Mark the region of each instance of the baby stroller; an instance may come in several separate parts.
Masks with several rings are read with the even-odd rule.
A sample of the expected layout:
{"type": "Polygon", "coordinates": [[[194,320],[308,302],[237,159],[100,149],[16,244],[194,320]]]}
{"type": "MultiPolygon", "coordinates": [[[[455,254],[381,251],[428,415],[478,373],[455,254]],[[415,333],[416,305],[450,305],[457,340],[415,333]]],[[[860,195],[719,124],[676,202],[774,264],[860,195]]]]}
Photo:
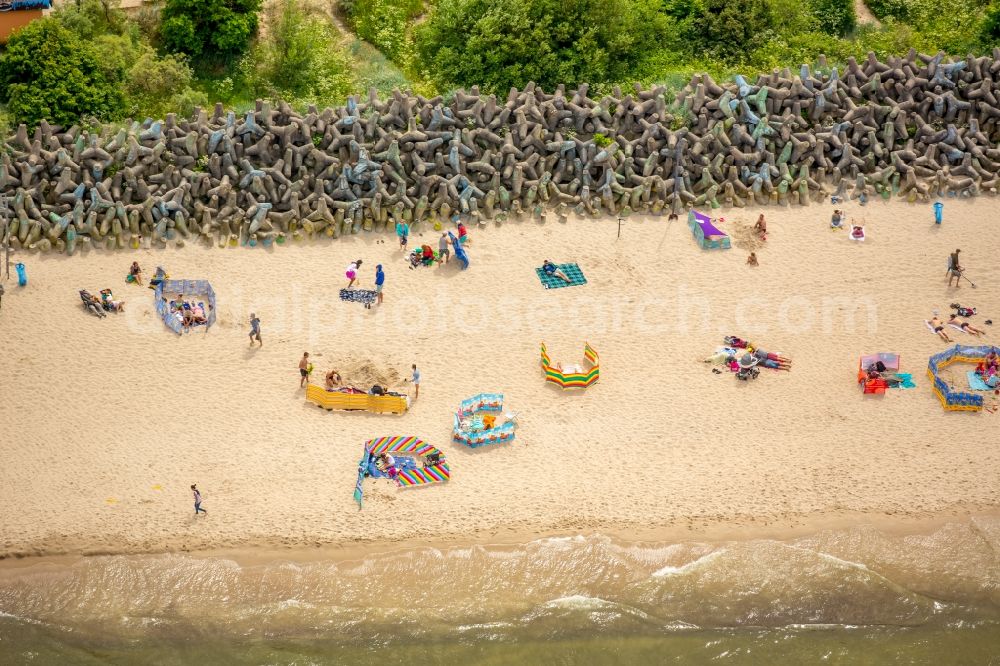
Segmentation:
{"type": "Polygon", "coordinates": [[[746,353],[739,359],[738,364],[739,368],[735,376],[739,380],[748,381],[752,379],[756,379],[760,373],[759,368],[756,367],[759,361],[753,354],[746,353]]]}
{"type": "Polygon", "coordinates": [[[91,313],[100,318],[103,318],[107,316],[102,307],[87,290],[80,290],[79,294],[84,305],[91,313]]]}

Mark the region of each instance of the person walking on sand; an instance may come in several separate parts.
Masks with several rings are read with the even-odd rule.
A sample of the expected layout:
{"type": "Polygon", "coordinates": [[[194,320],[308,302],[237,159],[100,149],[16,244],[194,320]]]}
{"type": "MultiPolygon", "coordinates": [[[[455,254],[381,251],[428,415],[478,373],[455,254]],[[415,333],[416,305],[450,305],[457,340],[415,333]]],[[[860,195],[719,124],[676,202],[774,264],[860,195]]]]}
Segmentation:
{"type": "Polygon", "coordinates": [[[250,340],[250,346],[252,349],[255,339],[261,348],[262,344],[260,328],[260,322],[255,313],[251,313],[249,321],[251,329],[249,334],[250,340]]]}
{"type": "Polygon", "coordinates": [[[309,374],[309,352],[304,352],[299,364],[299,369],[301,378],[300,381],[300,388],[305,387],[309,374]]]}
{"type": "Polygon", "coordinates": [[[375,289],[377,297],[377,304],[381,305],[383,301],[383,288],[385,277],[381,264],[376,266],[375,285],[375,289]]]}
{"type": "Polygon", "coordinates": [[[345,274],[349,281],[347,288],[351,288],[357,280],[357,274],[360,267],[363,263],[361,259],[358,259],[351,263],[347,268],[345,274]]]}
{"type": "Polygon", "coordinates": [[[419,388],[421,377],[420,371],[418,370],[416,365],[412,363],[411,367],[412,371],[412,376],[410,380],[414,385],[415,390],[414,393],[414,399],[419,398],[419,388]]]}
{"type": "Polygon", "coordinates": [[[949,279],[948,286],[950,287],[952,283],[952,279],[954,279],[956,288],[960,287],[960,281],[964,270],[960,264],[959,255],[961,249],[957,249],[950,255],[949,260],[948,271],[949,279]]]}
{"type": "Polygon", "coordinates": [[[439,239],[439,246],[438,263],[448,263],[449,261],[451,252],[449,244],[449,238],[447,232],[444,232],[439,239]]]}
{"type": "Polygon", "coordinates": [[[207,511],[201,507],[202,501],[202,497],[200,492],[197,488],[197,484],[192,484],[191,487],[193,494],[195,513],[196,516],[202,513],[207,515],[207,511]]]}
{"type": "Polygon", "coordinates": [[[399,241],[400,248],[404,251],[406,250],[408,242],[409,230],[409,225],[405,222],[398,222],[396,225],[396,231],[399,241]]]}

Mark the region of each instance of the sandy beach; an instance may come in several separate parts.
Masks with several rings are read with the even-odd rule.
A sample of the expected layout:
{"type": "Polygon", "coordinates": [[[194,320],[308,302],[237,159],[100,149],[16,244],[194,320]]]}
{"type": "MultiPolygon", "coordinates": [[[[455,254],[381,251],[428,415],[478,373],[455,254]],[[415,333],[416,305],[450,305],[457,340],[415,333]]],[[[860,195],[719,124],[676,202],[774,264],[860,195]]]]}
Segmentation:
{"type": "MultiPolygon", "coordinates": [[[[506,223],[471,229],[470,270],[451,265],[410,270],[393,238],[364,233],[352,238],[261,249],[185,248],[60,256],[17,255],[28,266],[29,286],[8,282],[0,313],[0,456],[0,556],[191,551],[238,548],[387,546],[407,542],[442,544],[596,532],[642,538],[709,534],[714,530],[778,531],[837,521],[907,521],[995,513],[999,504],[995,414],[945,413],[924,374],[928,356],[947,347],[923,323],[954,301],[979,310],[972,324],[988,330],[981,341],[998,344],[1000,301],[995,200],[945,201],[944,225],[934,226],[931,206],[876,202],[845,206],[849,217],[865,217],[868,239],[859,244],[828,228],[832,205],[765,210],[770,232],[756,267],[746,266],[747,249],[702,251],[682,219],[631,217],[619,227],[614,219],[506,223]],[[369,479],[361,512],[351,497],[364,441],[395,434],[417,435],[446,452],[453,471],[449,484],[410,490],[369,479]],[[305,401],[296,366],[303,350],[315,361],[314,383],[331,367],[362,388],[378,382],[406,392],[411,362],[422,370],[421,394],[404,416],[327,412],[305,401]],[[173,278],[210,280],[218,298],[218,324],[178,337],[155,314],[152,291],[123,283],[133,258],[150,274],[161,264],[173,278]],[[500,391],[521,422],[515,443],[471,452],[451,442],[452,415],[461,400],[481,391],[500,391]],[[729,333],[794,359],[791,373],[767,370],[749,383],[701,363],[729,333]],[[863,398],[855,382],[859,353],[898,351],[917,388],[863,398]],[[545,341],[554,360],[580,364],[585,341],[601,353],[601,381],[585,391],[564,392],[542,381],[538,345],[545,341]],[[347,263],[361,257],[361,285],[370,288],[379,262],[386,270],[385,304],[372,310],[337,300],[347,263]],[[585,286],[545,291],[532,269],[544,260],[578,263],[589,280],[585,286]],[[107,288],[126,301],[125,312],[99,320],[83,311],[76,291],[107,288]],[[945,261],[956,247],[978,289],[946,287],[945,261]],[[262,319],[263,348],[247,349],[250,311],[262,319]],[[208,515],[195,519],[188,489],[195,482],[203,492],[208,515]]],[[[719,212],[738,244],[759,210],[719,212]]],[[[410,242],[436,244],[438,234],[428,228],[410,242]]],[[[971,345],[973,337],[948,328],[955,341],[971,345]]],[[[961,387],[965,374],[957,366],[950,377],[961,387]]]]}

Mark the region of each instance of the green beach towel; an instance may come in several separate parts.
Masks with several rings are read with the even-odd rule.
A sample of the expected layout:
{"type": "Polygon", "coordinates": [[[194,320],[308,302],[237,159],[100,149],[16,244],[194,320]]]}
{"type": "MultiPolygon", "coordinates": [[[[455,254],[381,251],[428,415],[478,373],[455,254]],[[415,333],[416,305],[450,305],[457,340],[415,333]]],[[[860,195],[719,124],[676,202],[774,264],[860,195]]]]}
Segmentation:
{"type": "Polygon", "coordinates": [[[580,268],[576,263],[569,263],[567,264],[558,264],[557,266],[571,281],[567,282],[558,277],[546,274],[541,267],[536,268],[536,272],[544,288],[548,289],[552,289],[586,284],[587,281],[580,268]]]}

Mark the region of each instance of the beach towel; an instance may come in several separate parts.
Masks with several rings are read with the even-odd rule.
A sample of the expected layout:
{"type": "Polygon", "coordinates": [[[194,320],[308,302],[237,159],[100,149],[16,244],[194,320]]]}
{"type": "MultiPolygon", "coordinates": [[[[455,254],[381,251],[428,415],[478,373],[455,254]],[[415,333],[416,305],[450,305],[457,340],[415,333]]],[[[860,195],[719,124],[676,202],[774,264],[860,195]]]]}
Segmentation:
{"type": "Polygon", "coordinates": [[[536,272],[544,288],[551,289],[572,286],[582,285],[587,283],[586,279],[578,265],[574,263],[558,264],[557,266],[571,282],[567,282],[556,276],[547,274],[541,267],[536,268],[536,272]]]}
{"type": "Polygon", "coordinates": [[[992,391],[993,389],[987,385],[979,375],[974,371],[968,371],[967,376],[970,390],[979,391],[992,391]]]}
{"type": "Polygon", "coordinates": [[[895,373],[902,381],[902,382],[891,387],[892,388],[908,389],[915,388],[916,384],[912,380],[912,373],[895,373]]]}
{"type": "Polygon", "coordinates": [[[377,293],[373,290],[353,289],[344,288],[340,290],[339,296],[342,301],[349,302],[358,302],[363,304],[367,307],[375,302],[377,293]]]}
{"type": "MultiPolygon", "coordinates": [[[[398,455],[394,457],[396,469],[402,471],[419,469],[417,462],[414,458],[408,457],[402,457],[398,455]]],[[[391,478],[389,474],[378,469],[376,459],[373,457],[369,464],[368,471],[368,475],[372,478],[391,478]]]]}

